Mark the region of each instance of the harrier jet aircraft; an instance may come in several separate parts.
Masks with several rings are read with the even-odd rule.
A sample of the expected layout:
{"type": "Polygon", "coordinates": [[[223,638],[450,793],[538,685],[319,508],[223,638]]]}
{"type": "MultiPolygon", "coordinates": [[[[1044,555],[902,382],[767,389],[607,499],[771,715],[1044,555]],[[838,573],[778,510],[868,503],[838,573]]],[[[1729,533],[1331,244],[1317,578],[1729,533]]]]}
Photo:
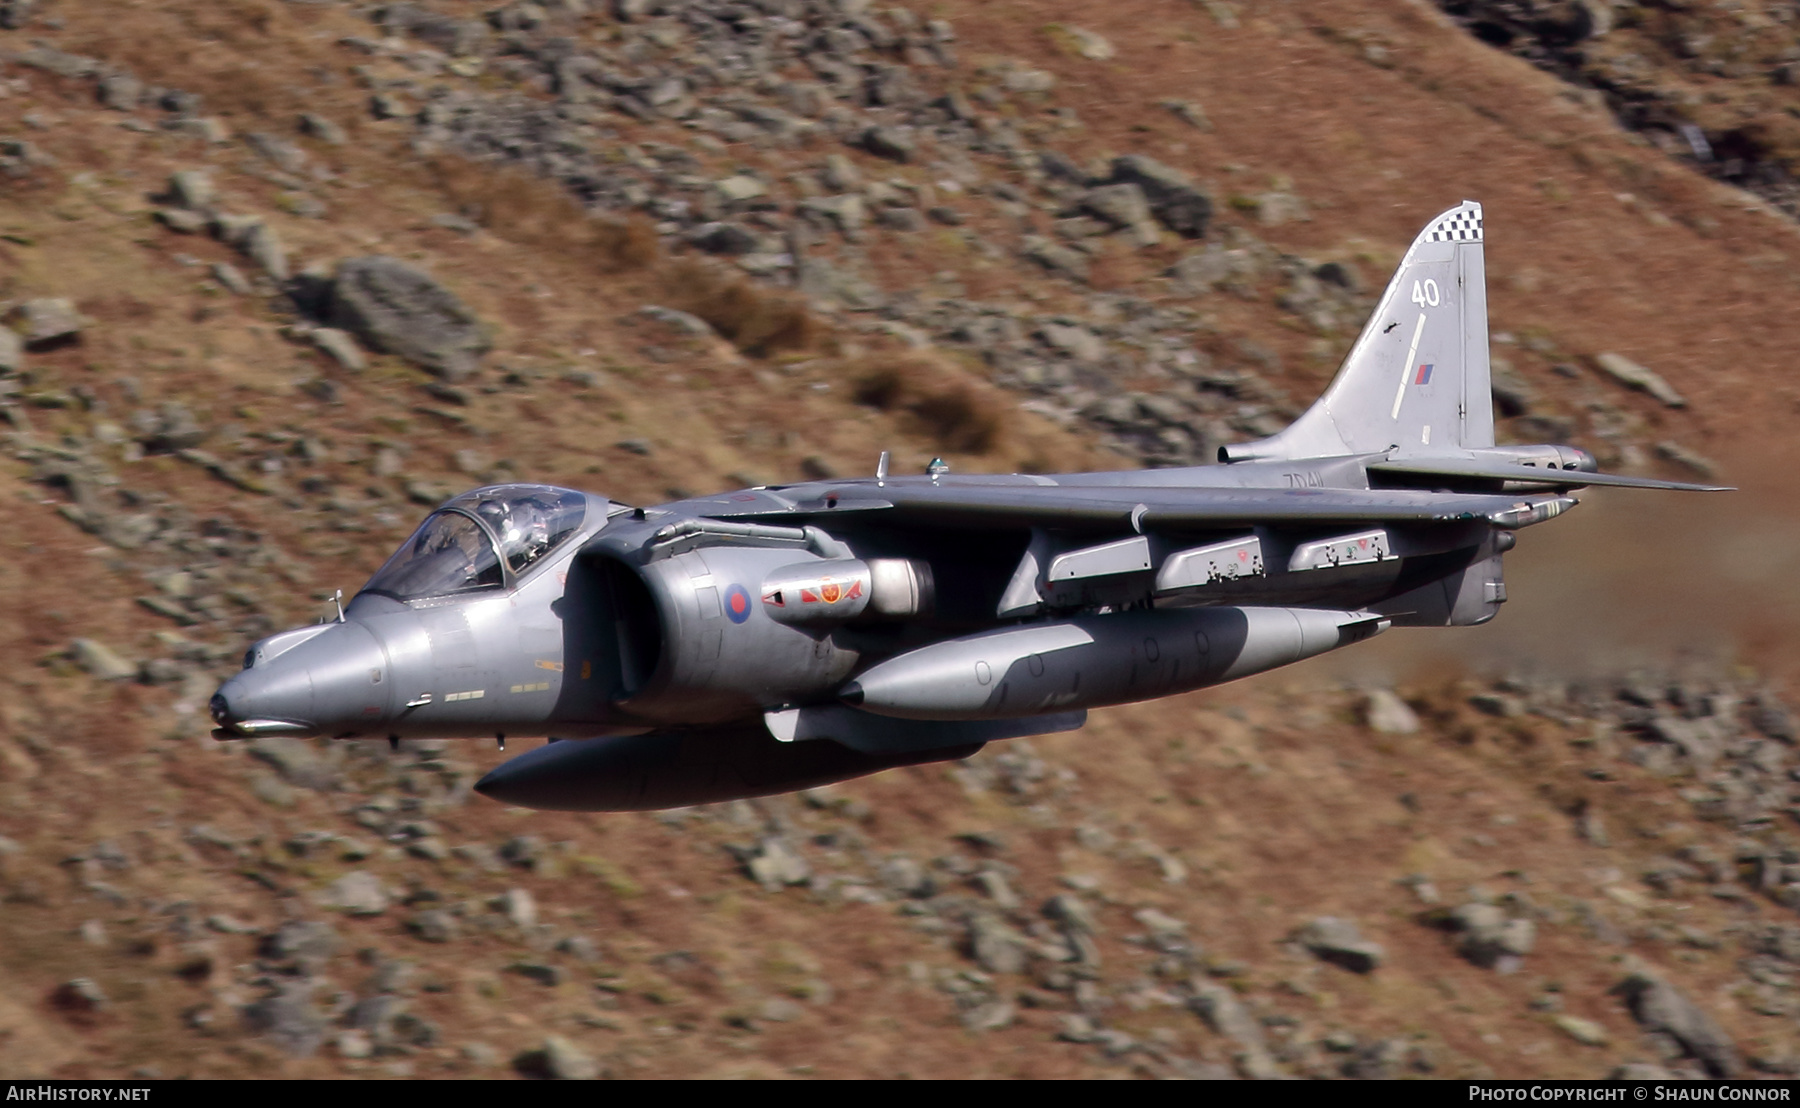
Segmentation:
{"type": "Polygon", "coordinates": [[[1491,405],[1481,206],[1468,201],[1434,218],[1413,243],[1325,396],[1278,435],[1221,449],[1218,466],[1059,475],[888,475],[885,457],[871,477],[753,488],[641,508],[542,484],[484,487],[447,501],[371,578],[336,620],[260,640],[210,703],[220,737],[562,737],[493,769],[476,788],[508,804],[556,810],[642,810],[772,794],[912,764],[966,757],[993,740],[1079,729],[1088,709],[1161,697],[1272,669],[1402,627],[1468,626],[1490,620],[1506,597],[1501,561],[1520,529],[1561,515],[1584,485],[1688,490],[1705,487],[1598,473],[1591,454],[1563,445],[1495,446],[1491,405]]]}

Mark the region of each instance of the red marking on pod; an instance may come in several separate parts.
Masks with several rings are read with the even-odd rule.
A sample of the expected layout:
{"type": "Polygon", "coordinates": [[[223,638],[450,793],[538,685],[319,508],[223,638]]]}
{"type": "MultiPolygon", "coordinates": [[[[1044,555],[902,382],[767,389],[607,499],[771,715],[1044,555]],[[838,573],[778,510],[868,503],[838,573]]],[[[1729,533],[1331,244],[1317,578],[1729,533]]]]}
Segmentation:
{"type": "Polygon", "coordinates": [[[860,578],[853,578],[847,582],[841,582],[829,577],[823,577],[808,585],[798,587],[799,603],[834,605],[843,601],[859,599],[865,595],[865,584],[860,578]]]}

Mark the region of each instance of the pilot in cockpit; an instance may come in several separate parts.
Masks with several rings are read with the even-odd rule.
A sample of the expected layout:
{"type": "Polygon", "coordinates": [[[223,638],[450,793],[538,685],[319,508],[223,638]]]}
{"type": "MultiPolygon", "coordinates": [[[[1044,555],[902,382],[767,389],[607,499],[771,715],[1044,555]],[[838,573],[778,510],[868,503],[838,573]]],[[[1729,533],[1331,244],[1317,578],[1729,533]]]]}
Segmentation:
{"type": "Polygon", "coordinates": [[[430,516],[413,537],[371,578],[364,590],[407,601],[503,586],[509,572],[514,579],[580,529],[587,499],[579,493],[542,486],[507,486],[479,489],[458,497],[430,516]]]}
{"type": "Polygon", "coordinates": [[[486,498],[475,507],[476,514],[487,522],[499,539],[503,555],[515,573],[521,571],[552,546],[551,517],[554,508],[536,497],[524,496],[510,499],[486,498]]]}
{"type": "Polygon", "coordinates": [[[528,497],[519,501],[514,508],[513,520],[514,530],[508,535],[509,553],[521,566],[530,564],[549,549],[551,542],[550,521],[552,506],[535,497],[528,497]]]}

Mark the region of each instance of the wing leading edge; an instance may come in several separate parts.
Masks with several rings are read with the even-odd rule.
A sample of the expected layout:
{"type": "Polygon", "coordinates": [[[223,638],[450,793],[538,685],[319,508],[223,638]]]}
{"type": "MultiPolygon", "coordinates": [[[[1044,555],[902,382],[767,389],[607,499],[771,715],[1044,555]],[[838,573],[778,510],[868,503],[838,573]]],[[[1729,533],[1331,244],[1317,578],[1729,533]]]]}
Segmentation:
{"type": "Polygon", "coordinates": [[[1550,495],[1450,494],[1418,490],[1308,489],[1235,489],[1128,486],[1089,487],[996,485],[888,486],[843,485],[819,500],[798,502],[794,512],[816,519],[863,508],[870,499],[883,504],[867,514],[905,522],[964,527],[1026,526],[1037,527],[1214,527],[1236,525],[1348,522],[1445,522],[1487,519],[1502,522],[1521,512],[1567,498],[1550,495]]]}

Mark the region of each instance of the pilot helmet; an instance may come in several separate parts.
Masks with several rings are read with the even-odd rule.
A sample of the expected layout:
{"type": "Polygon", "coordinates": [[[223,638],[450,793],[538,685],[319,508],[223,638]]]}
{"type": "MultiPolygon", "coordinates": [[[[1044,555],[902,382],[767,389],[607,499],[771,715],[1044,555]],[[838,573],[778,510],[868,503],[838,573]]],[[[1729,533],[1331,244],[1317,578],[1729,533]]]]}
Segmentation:
{"type": "Polygon", "coordinates": [[[512,520],[513,533],[510,537],[515,538],[535,554],[548,547],[550,542],[550,524],[552,507],[536,497],[527,497],[515,504],[512,520]]]}
{"type": "Polygon", "coordinates": [[[475,514],[486,523],[497,534],[504,538],[508,530],[511,512],[509,507],[505,501],[497,498],[487,498],[480,501],[475,507],[475,514]]]}

